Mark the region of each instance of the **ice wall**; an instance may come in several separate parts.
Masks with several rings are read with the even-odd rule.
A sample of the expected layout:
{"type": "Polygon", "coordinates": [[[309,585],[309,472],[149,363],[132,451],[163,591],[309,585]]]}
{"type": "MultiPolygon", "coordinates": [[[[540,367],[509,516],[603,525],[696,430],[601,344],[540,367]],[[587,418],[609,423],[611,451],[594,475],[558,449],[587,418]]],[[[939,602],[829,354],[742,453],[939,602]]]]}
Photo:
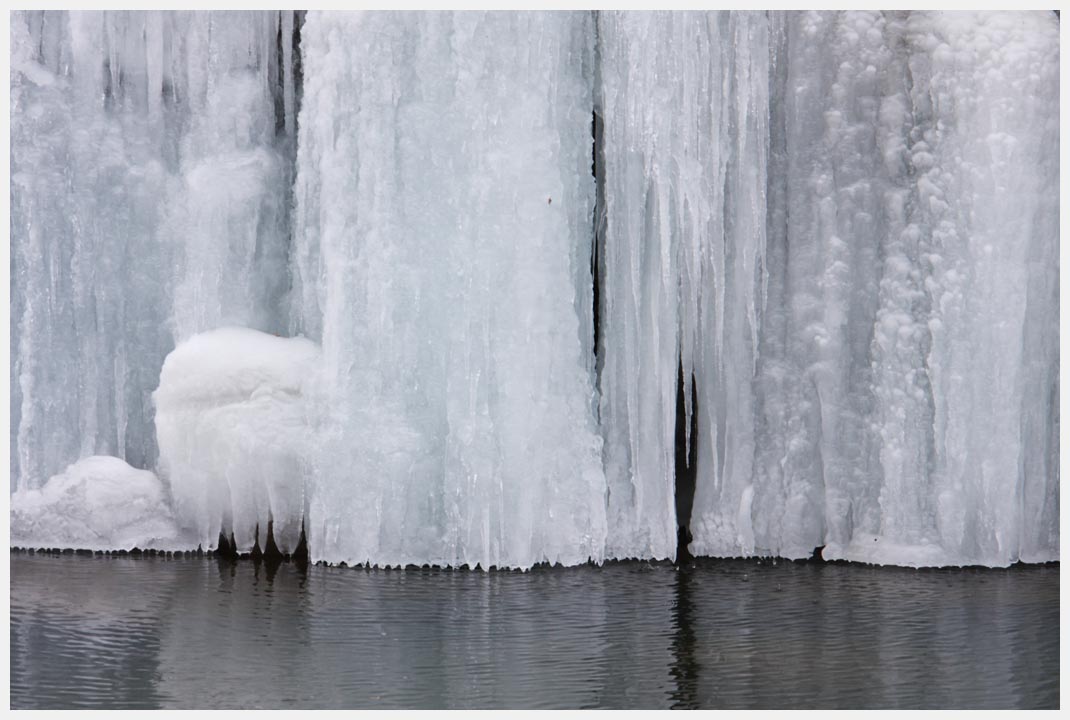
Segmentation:
{"type": "Polygon", "coordinates": [[[1058,559],[1058,21],[1051,13],[807,12],[694,13],[58,13],[12,14],[12,490],[30,491],[80,458],[106,453],[160,473],[174,518],[203,543],[230,529],[245,549],[268,518],[290,544],[304,520],[313,557],[330,561],[528,566],[535,563],[675,556],[676,439],[682,429],[696,464],[690,550],[698,555],[811,555],[895,564],[1002,564],[1058,559]],[[201,394],[203,383],[239,387],[240,393],[201,394]],[[242,384],[252,371],[267,373],[257,388],[242,384]]]}
{"type": "Polygon", "coordinates": [[[598,25],[605,128],[607,222],[601,280],[604,337],[601,391],[611,534],[651,533],[647,553],[663,556],[670,542],[677,362],[685,379],[687,413],[698,412],[697,481],[691,523],[694,554],[808,556],[821,545],[829,557],[906,564],[997,564],[1057,557],[1057,316],[1057,66],[1057,22],[1046,13],[969,14],[853,12],[602,14],[598,25]]]}
{"type": "Polygon", "coordinates": [[[81,456],[118,453],[142,468],[154,462],[155,446],[150,412],[141,393],[151,384],[169,344],[167,325],[170,252],[154,240],[166,205],[159,201],[168,188],[167,144],[163,139],[164,110],[149,119],[147,49],[142,15],[136,31],[118,16],[28,12],[12,15],[12,405],[12,487],[34,488],[81,456]]]}
{"type": "Polygon", "coordinates": [[[309,539],[312,556],[336,561],[527,567],[541,561],[573,564],[605,557],[605,492],[589,362],[591,217],[595,184],[591,175],[592,29],[589,13],[309,13],[301,34],[305,80],[298,144],[295,287],[302,298],[294,328],[322,341],[325,372],[312,406],[322,410],[318,445],[312,453],[309,539]]]}
{"type": "Polygon", "coordinates": [[[162,361],[177,340],[226,323],[277,331],[285,327],[284,294],[288,289],[289,188],[296,123],[292,63],[292,13],[24,12],[11,15],[12,225],[12,487],[35,487],[76,459],[95,454],[119,455],[138,467],[153,467],[157,452],[149,392],[157,385],[162,361]]]}

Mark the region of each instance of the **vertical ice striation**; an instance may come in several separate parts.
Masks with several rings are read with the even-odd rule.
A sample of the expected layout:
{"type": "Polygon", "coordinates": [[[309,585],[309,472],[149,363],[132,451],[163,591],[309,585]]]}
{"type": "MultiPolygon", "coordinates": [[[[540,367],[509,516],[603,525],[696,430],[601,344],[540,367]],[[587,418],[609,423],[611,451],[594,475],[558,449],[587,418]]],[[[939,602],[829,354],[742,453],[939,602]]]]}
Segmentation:
{"type": "Polygon", "coordinates": [[[173,245],[181,249],[173,307],[174,336],[178,343],[195,333],[226,325],[240,325],[279,333],[287,327],[286,293],[289,289],[288,264],[291,171],[287,163],[294,133],[293,109],[284,105],[292,84],[292,60],[281,54],[285,47],[292,59],[291,35],[283,33],[279,13],[204,13],[176,15],[184,23],[174,28],[172,37],[187,62],[175,71],[183,85],[188,115],[179,147],[181,167],[169,204],[167,232],[173,245]]]}
{"type": "Polygon", "coordinates": [[[322,341],[325,368],[317,400],[321,433],[312,454],[309,541],[313,557],[334,561],[527,567],[539,561],[571,563],[602,559],[606,533],[605,486],[583,342],[590,345],[590,314],[576,305],[590,295],[589,256],[594,181],[591,175],[591,17],[585,13],[372,13],[333,15],[310,12],[302,31],[305,77],[299,135],[295,264],[295,286],[302,300],[295,327],[322,341]]]}
{"type": "MultiPolygon", "coordinates": [[[[1007,564],[1021,558],[1057,558],[1057,450],[1051,440],[1059,422],[1052,398],[1057,382],[1057,304],[1054,300],[1058,162],[1050,149],[1057,145],[1057,26],[1042,13],[897,13],[873,25],[892,50],[885,68],[877,124],[877,152],[885,167],[866,175],[877,180],[883,211],[877,222],[879,286],[871,352],[872,423],[879,475],[867,485],[880,493],[851,499],[865,508],[845,542],[830,530],[825,556],[906,564],[1007,564]],[[1041,466],[1047,479],[1040,490],[1035,478],[1041,466]],[[1044,308],[1028,295],[1047,297],[1044,308]]],[[[860,42],[874,34],[853,29],[860,42]]],[[[829,526],[843,514],[828,513],[829,526]]]]}
{"type": "Polygon", "coordinates": [[[885,227],[884,192],[888,185],[880,119],[901,104],[883,16],[879,12],[807,13],[776,15],[773,27],[769,191],[768,291],[756,385],[759,408],[754,499],[751,510],[755,525],[755,552],[805,558],[818,546],[852,536],[855,528],[875,519],[874,503],[879,486],[870,421],[873,404],[869,361],[878,288],[878,246],[885,227]]]}
{"type": "Polygon", "coordinates": [[[601,427],[606,440],[610,555],[668,556],[672,551],[676,368],[683,377],[685,417],[697,412],[696,474],[691,551],[697,554],[806,556],[822,545],[826,556],[905,564],[997,564],[1057,557],[1057,156],[1057,26],[1045,13],[892,13],[864,12],[605,13],[599,19],[600,92],[604,123],[606,226],[601,268],[601,427]]]}
{"type": "MultiPolygon", "coordinates": [[[[934,498],[934,526],[938,557],[955,556],[967,562],[1006,564],[1025,554],[1050,558],[1057,555],[1057,473],[1050,438],[1055,429],[1056,351],[1035,335],[1041,323],[1057,338],[1057,304],[1052,302],[1058,262],[1053,254],[1057,236],[1058,56],[1057,25],[1040,13],[992,14],[917,14],[911,16],[906,33],[917,52],[910,59],[914,124],[910,137],[910,161],[917,180],[916,215],[911,218],[922,256],[918,263],[927,304],[929,340],[926,363],[932,387],[933,421],[930,481],[934,498]],[[1033,467],[1046,466],[1050,490],[1038,494],[1033,467]],[[1043,307],[1028,296],[1047,297],[1043,307]]],[[[895,506],[902,516],[915,509],[895,506]]]]}
{"type": "Polygon", "coordinates": [[[1054,300],[1058,162],[1050,150],[1057,142],[1057,29],[1051,17],[1040,13],[846,13],[788,13],[781,43],[786,64],[773,72],[780,89],[770,136],[782,186],[771,193],[769,325],[759,378],[765,409],[757,482],[773,478],[756,514],[767,528],[766,550],[791,557],[824,543],[826,557],[908,564],[1007,564],[1021,557],[1057,557],[1057,451],[1053,444],[1057,353],[1043,330],[1057,336],[1057,304],[1054,300]],[[779,358],[783,358],[786,384],[774,385],[779,358]],[[1035,480],[1040,466],[1048,479],[1041,490],[1035,480]],[[774,319],[778,303],[786,315],[783,327],[774,319]],[[775,338],[783,331],[788,341],[778,349],[775,338]],[[1027,295],[1048,297],[1044,307],[1027,295]]]}
{"type": "Polygon", "coordinates": [[[202,545],[231,530],[243,550],[272,522],[283,547],[293,547],[304,522],[314,558],[333,561],[528,567],[535,563],[674,556],[679,524],[690,523],[693,554],[807,556],[914,565],[1058,560],[1058,238],[1059,174],[1058,21],[1051,13],[837,12],[311,13],[25,12],[11,14],[12,491],[33,499],[32,527],[65,527],[38,490],[48,477],[75,478],[110,503],[128,473],[119,461],[63,470],[79,459],[108,453],[161,476],[171,519],[202,545]],[[674,498],[680,432],[694,463],[694,503],[674,498]]]}
{"type": "Polygon", "coordinates": [[[164,127],[174,116],[172,109],[150,101],[161,89],[150,89],[150,58],[164,52],[162,43],[149,44],[147,27],[160,19],[158,15],[28,12],[12,15],[12,279],[18,300],[13,305],[13,382],[19,407],[13,414],[13,485],[33,488],[78,458],[96,454],[116,454],[143,468],[156,460],[151,408],[144,390],[154,383],[171,340],[167,329],[170,250],[158,240],[172,158],[164,127]]]}
{"type": "Polygon", "coordinates": [[[610,555],[670,558],[675,553],[676,525],[673,507],[674,447],[678,367],[683,374],[688,418],[697,404],[697,474],[702,480],[696,490],[694,514],[700,550],[738,546],[736,518],[747,501],[754,454],[751,386],[764,279],[766,138],[768,106],[768,33],[765,13],[605,13],[599,24],[606,186],[606,227],[601,270],[602,321],[601,418],[606,439],[605,464],[609,487],[610,555]],[[696,377],[698,398],[690,398],[692,373],[696,377]]]}
{"type": "Polygon", "coordinates": [[[604,13],[599,18],[599,57],[601,64],[605,199],[605,242],[601,255],[600,418],[605,439],[603,456],[608,489],[608,554],[612,557],[671,557],[675,550],[672,468],[679,333],[676,242],[668,225],[671,200],[668,195],[670,165],[674,134],[670,131],[659,134],[651,122],[671,107],[675,90],[663,57],[659,66],[658,47],[667,41],[654,34],[660,29],[671,33],[671,25],[659,27],[652,15],[604,13]]]}
{"type": "Polygon", "coordinates": [[[117,455],[140,467],[152,467],[157,455],[149,394],[157,383],[163,358],[178,338],[228,322],[275,330],[284,326],[283,296],[288,287],[286,253],[289,234],[286,161],[279,154],[274,95],[282,91],[276,41],[279,13],[19,12],[12,14],[12,386],[12,486],[34,487],[78,458],[100,453],[117,455]]]}

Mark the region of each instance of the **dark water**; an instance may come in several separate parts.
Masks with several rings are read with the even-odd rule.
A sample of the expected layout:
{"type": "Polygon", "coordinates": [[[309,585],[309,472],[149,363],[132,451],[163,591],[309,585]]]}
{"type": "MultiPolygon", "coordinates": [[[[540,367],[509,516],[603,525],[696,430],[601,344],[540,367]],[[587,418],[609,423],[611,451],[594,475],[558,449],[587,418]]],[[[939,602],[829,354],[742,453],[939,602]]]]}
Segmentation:
{"type": "Polygon", "coordinates": [[[14,708],[118,707],[549,708],[1059,707],[1059,574],[1057,566],[927,571],[832,565],[707,560],[680,572],[667,564],[627,563],[523,573],[415,570],[393,571],[313,567],[305,573],[286,563],[276,568],[204,558],[46,556],[11,553],[11,703],[14,708]]]}

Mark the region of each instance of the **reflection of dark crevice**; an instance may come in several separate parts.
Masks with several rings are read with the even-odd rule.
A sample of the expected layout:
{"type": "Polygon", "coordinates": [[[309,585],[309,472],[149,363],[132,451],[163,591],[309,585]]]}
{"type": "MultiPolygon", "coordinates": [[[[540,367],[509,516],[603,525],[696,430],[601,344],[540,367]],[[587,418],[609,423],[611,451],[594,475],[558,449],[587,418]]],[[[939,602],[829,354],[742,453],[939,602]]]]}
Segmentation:
{"type": "MultiPolygon", "coordinates": [[[[262,564],[265,570],[265,578],[267,583],[272,583],[284,561],[281,556],[271,559],[265,558],[262,564]]],[[[257,577],[259,576],[259,570],[261,563],[254,564],[254,572],[257,577]]]]}
{"type": "Polygon", "coordinates": [[[236,575],[238,564],[236,561],[237,557],[236,555],[232,558],[219,557],[220,562],[217,563],[217,568],[221,578],[234,578],[236,575]]]}
{"type": "Polygon", "coordinates": [[[696,639],[693,627],[693,611],[691,601],[691,571],[687,568],[681,568],[676,575],[675,598],[672,614],[672,662],[670,674],[675,683],[675,690],[671,693],[672,709],[699,709],[697,694],[700,665],[695,656],[696,639]]]}
{"type": "Polygon", "coordinates": [[[689,429],[685,400],[684,374],[681,360],[678,375],[677,407],[675,433],[675,506],[677,522],[677,541],[676,560],[677,564],[686,563],[691,557],[688,546],[692,539],[690,526],[696,483],[697,437],[698,432],[697,425],[698,412],[697,401],[697,388],[694,374],[691,374],[691,415],[689,429]]]}

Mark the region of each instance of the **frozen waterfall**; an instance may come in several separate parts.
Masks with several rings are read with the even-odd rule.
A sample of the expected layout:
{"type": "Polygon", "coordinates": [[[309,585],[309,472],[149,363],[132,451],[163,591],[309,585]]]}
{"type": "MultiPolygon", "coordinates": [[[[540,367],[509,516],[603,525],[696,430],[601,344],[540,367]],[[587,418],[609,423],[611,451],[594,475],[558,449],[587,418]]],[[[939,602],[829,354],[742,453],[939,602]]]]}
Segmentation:
{"type": "Polygon", "coordinates": [[[919,566],[1058,561],[1059,19],[1051,12],[544,12],[522,13],[84,12],[18,11],[11,15],[11,543],[55,547],[215,547],[221,532],[247,551],[266,536],[291,551],[304,528],[312,558],[329,562],[503,567],[676,556],[678,525],[689,525],[693,555],[809,557],[919,566]],[[679,482],[679,457],[691,458],[694,490],[679,482]]]}

